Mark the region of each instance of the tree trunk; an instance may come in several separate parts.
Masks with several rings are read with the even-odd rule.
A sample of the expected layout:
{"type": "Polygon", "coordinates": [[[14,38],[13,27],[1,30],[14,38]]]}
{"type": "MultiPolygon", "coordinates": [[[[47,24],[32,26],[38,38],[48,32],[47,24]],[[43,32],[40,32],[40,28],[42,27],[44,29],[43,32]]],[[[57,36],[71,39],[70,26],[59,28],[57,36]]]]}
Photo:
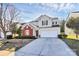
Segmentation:
{"type": "Polygon", "coordinates": [[[7,36],[5,31],[3,32],[4,34],[4,39],[7,39],[7,36]]]}

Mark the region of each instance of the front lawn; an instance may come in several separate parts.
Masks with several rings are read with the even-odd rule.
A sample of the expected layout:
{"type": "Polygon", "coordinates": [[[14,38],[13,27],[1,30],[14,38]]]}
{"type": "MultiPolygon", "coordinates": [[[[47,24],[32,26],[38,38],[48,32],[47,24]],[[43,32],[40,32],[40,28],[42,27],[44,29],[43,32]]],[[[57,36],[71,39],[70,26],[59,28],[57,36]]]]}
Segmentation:
{"type": "Polygon", "coordinates": [[[8,39],[10,40],[6,39],[8,40],[0,40],[0,51],[7,49],[8,50],[12,48],[15,48],[15,51],[26,45],[35,39],[8,39]]]}
{"type": "Polygon", "coordinates": [[[70,39],[61,39],[73,50],[73,52],[74,50],[79,57],[79,40],[75,40],[74,38],[74,40],[70,39]]]}

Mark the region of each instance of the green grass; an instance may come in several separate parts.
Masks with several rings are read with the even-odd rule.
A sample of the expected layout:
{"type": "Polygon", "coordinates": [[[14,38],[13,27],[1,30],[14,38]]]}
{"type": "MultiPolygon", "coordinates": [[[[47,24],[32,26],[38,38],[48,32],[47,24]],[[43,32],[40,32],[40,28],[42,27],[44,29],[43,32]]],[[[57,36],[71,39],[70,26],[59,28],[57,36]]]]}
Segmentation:
{"type": "Polygon", "coordinates": [[[74,50],[79,57],[79,40],[75,40],[69,39],[62,39],[72,50],[73,48],[73,52],[74,50]]]}

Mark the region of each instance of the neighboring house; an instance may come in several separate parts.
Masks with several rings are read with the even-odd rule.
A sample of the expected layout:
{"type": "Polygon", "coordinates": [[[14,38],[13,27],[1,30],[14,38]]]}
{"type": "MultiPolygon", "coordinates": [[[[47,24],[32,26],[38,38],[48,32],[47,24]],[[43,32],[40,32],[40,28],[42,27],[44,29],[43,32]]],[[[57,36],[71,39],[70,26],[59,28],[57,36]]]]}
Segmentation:
{"type": "Polygon", "coordinates": [[[66,25],[66,24],[68,21],[70,17],[75,17],[73,18],[79,17],[79,11],[74,12],[70,13],[67,20],[65,24],[65,34],[70,35],[76,35],[76,34],[73,29],[68,28],[66,25]]]}
{"type": "Polygon", "coordinates": [[[25,36],[27,35],[28,37],[28,35],[38,37],[57,37],[58,34],[60,34],[60,21],[58,17],[50,17],[46,15],[42,15],[39,17],[34,21],[32,21],[26,24],[22,25],[22,35],[25,36]]]}

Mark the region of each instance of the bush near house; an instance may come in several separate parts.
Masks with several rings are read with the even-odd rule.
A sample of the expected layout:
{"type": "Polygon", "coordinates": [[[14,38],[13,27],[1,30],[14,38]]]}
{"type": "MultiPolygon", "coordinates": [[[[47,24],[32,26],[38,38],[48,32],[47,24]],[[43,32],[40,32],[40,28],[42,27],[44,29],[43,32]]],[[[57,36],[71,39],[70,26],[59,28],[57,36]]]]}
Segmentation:
{"type": "Polygon", "coordinates": [[[7,35],[7,39],[36,39],[36,37],[34,36],[20,36],[22,35],[19,36],[7,35]]]}
{"type": "Polygon", "coordinates": [[[8,39],[36,39],[36,37],[34,36],[24,36],[26,37],[20,36],[12,37],[12,35],[8,35],[7,38],[8,39]]]}
{"type": "Polygon", "coordinates": [[[67,35],[65,34],[60,34],[59,33],[58,38],[63,39],[67,38],[67,35]]]}
{"type": "Polygon", "coordinates": [[[17,37],[14,38],[17,39],[36,39],[36,37],[34,36],[23,36],[25,37],[21,36],[17,36],[17,37]]]}

